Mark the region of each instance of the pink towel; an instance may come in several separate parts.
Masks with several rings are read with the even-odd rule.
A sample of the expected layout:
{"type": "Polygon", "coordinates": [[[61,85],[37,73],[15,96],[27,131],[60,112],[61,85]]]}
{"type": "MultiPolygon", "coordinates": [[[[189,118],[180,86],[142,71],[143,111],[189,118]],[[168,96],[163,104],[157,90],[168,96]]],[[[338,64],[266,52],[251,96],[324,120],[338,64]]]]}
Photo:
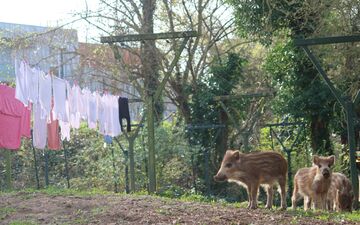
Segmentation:
{"type": "Polygon", "coordinates": [[[4,85],[0,85],[0,148],[13,149],[18,149],[21,144],[21,137],[24,136],[30,138],[31,134],[30,133],[30,109],[24,106],[20,101],[15,98],[15,89],[4,85]]]}

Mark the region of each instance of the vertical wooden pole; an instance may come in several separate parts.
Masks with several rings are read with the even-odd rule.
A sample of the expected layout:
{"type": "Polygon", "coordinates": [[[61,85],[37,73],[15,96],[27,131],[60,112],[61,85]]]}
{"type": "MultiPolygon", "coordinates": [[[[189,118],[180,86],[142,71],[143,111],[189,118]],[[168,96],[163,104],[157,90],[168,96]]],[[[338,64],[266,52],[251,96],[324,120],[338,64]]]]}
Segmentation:
{"type": "Polygon", "coordinates": [[[32,147],[34,159],[35,175],[37,187],[37,189],[40,189],[40,185],[39,182],[40,184],[39,180],[38,171],[37,161],[35,148],[32,143],[32,147]]]}
{"type": "Polygon", "coordinates": [[[134,139],[130,138],[129,141],[129,145],[128,154],[129,158],[130,178],[130,190],[131,192],[135,192],[135,168],[134,151],[134,139]]]}
{"type": "Polygon", "coordinates": [[[291,155],[291,150],[284,149],[287,155],[288,169],[288,199],[290,203],[291,199],[293,188],[292,172],[291,155]]]}
{"type": "Polygon", "coordinates": [[[210,178],[209,171],[210,173],[209,169],[210,171],[209,160],[210,156],[209,155],[209,149],[207,148],[204,149],[205,166],[205,171],[204,171],[206,187],[206,195],[209,196],[210,196],[210,178]]]}
{"type": "Polygon", "coordinates": [[[128,151],[124,151],[125,161],[125,191],[128,195],[130,193],[129,180],[129,173],[128,158],[128,151]]]}
{"type": "Polygon", "coordinates": [[[109,146],[111,150],[112,158],[113,169],[114,183],[114,192],[117,193],[119,192],[118,189],[117,177],[116,172],[116,167],[115,160],[114,147],[111,143],[110,146],[109,146]]]}
{"type": "Polygon", "coordinates": [[[45,186],[48,187],[49,185],[49,177],[48,170],[49,172],[48,165],[48,161],[49,155],[47,154],[49,154],[47,150],[45,148],[44,152],[45,162],[45,186]]]}
{"type": "Polygon", "coordinates": [[[7,190],[11,190],[12,189],[12,185],[11,170],[12,166],[11,165],[12,161],[11,152],[12,151],[4,149],[5,153],[6,164],[5,168],[6,166],[6,175],[5,173],[6,179],[5,177],[6,188],[7,190]]]}
{"type": "Polygon", "coordinates": [[[356,153],[355,134],[354,123],[353,108],[353,104],[350,100],[346,102],[347,123],[348,141],[349,145],[350,161],[350,173],[355,197],[354,206],[355,209],[358,209],[359,205],[359,181],[357,169],[356,164],[356,153]]]}
{"type": "Polygon", "coordinates": [[[148,154],[148,164],[149,184],[149,193],[154,193],[156,190],[156,181],[155,160],[155,143],[154,116],[154,105],[153,96],[149,94],[148,98],[147,105],[147,110],[148,140],[149,151],[148,154]]]}
{"type": "Polygon", "coordinates": [[[63,143],[64,152],[65,164],[65,170],[67,182],[67,187],[69,190],[70,186],[70,178],[69,174],[68,161],[68,154],[65,144],[65,140],[63,143]]]}

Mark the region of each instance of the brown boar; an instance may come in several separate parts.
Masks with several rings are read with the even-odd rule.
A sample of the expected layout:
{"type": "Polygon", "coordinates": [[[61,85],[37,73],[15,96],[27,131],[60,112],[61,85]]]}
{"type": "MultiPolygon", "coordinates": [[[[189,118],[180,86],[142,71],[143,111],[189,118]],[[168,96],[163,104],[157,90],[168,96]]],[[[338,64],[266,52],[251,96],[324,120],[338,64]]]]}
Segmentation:
{"type": "Polygon", "coordinates": [[[228,150],[224,156],[221,166],[218,172],[214,177],[215,181],[225,181],[234,182],[246,188],[247,190],[249,202],[248,208],[254,209],[257,208],[257,196],[260,183],[265,188],[267,195],[267,199],[266,208],[271,208],[273,203],[273,188],[276,182],[279,184],[281,193],[281,208],[286,210],[286,189],[287,171],[288,167],[287,162],[281,154],[274,152],[257,152],[245,154],[238,151],[228,150]]]}
{"type": "Polygon", "coordinates": [[[296,210],[296,202],[299,194],[304,197],[304,210],[310,209],[311,204],[311,200],[313,200],[315,209],[326,209],[326,201],[327,195],[331,182],[331,177],[332,173],[331,168],[335,161],[335,156],[324,157],[318,156],[313,156],[313,166],[311,167],[299,169],[294,177],[294,186],[292,198],[292,208],[296,210]]]}
{"type": "Polygon", "coordinates": [[[328,192],[327,199],[328,206],[330,210],[345,211],[351,212],[352,210],[352,206],[354,198],[354,195],[351,182],[350,181],[344,174],[340,173],[332,173],[332,176],[330,188],[328,192]]]}

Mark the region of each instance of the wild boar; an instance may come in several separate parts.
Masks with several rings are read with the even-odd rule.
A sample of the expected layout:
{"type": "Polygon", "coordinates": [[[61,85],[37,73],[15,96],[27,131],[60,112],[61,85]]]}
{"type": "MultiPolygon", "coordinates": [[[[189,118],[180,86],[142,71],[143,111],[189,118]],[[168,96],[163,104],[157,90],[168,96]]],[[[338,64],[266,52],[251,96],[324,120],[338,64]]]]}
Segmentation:
{"type": "Polygon", "coordinates": [[[256,152],[247,154],[232,150],[227,150],[225,154],[218,173],[214,176],[214,180],[220,182],[224,181],[233,182],[245,187],[247,190],[249,202],[248,208],[253,209],[257,208],[257,197],[259,186],[261,185],[265,188],[267,195],[267,199],[266,208],[271,208],[273,203],[273,188],[276,183],[278,183],[280,187],[281,201],[281,209],[286,209],[286,189],[287,171],[288,167],[287,162],[283,156],[276,152],[256,152]]]}
{"type": "Polygon", "coordinates": [[[345,211],[351,212],[352,210],[352,206],[354,198],[354,195],[351,182],[350,181],[344,174],[340,173],[332,173],[332,176],[330,188],[328,192],[327,199],[328,206],[330,210],[345,211]]]}
{"type": "Polygon", "coordinates": [[[326,209],[326,201],[327,195],[331,182],[332,171],[331,168],[335,161],[335,156],[323,157],[314,155],[313,160],[313,166],[299,169],[294,177],[294,187],[292,197],[292,208],[296,210],[296,202],[299,194],[304,197],[304,210],[308,210],[311,206],[311,201],[314,200],[314,209],[326,209]]]}

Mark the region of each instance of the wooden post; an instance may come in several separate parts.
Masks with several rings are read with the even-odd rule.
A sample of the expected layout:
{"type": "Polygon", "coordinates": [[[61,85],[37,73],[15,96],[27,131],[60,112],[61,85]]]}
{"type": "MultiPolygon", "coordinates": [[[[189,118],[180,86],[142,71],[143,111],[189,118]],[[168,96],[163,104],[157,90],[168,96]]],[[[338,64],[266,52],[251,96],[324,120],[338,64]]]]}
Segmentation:
{"type": "Polygon", "coordinates": [[[118,187],[118,183],[117,179],[118,181],[116,170],[115,155],[114,151],[114,147],[111,143],[109,146],[111,150],[112,158],[113,173],[114,185],[114,192],[117,193],[119,192],[118,187]]]}
{"type": "Polygon", "coordinates": [[[6,169],[6,175],[5,173],[6,179],[5,177],[6,188],[7,190],[11,190],[12,189],[12,185],[11,170],[12,166],[11,165],[12,161],[11,152],[12,151],[4,149],[5,153],[6,167],[5,165],[6,169]]]}
{"type": "MultiPolygon", "coordinates": [[[[101,43],[111,43],[109,44],[120,42],[139,41],[143,41],[147,40],[151,45],[147,52],[151,52],[150,57],[145,57],[148,61],[144,61],[154,67],[158,66],[156,61],[155,64],[152,57],[155,57],[152,52],[155,45],[155,40],[160,39],[165,39],[184,38],[179,49],[177,51],[169,69],[160,83],[155,89],[150,91],[149,96],[145,97],[145,102],[147,105],[147,120],[148,138],[149,152],[148,167],[149,187],[148,189],[150,193],[156,192],[155,156],[154,113],[154,102],[158,100],[172,72],[175,67],[186,44],[191,37],[196,37],[198,36],[197,32],[193,31],[163,33],[153,34],[153,24],[152,17],[154,10],[153,6],[155,2],[150,1],[146,1],[143,7],[144,11],[144,22],[147,26],[144,34],[129,35],[105,37],[101,37],[101,43]]],[[[154,76],[154,70],[145,68],[145,74],[152,76],[154,76]]],[[[129,148],[129,156],[131,161],[130,151],[129,148]]],[[[130,174],[131,172],[131,165],[130,167],[130,174]]],[[[146,44],[145,47],[149,47],[146,44]]]]}
{"type": "Polygon", "coordinates": [[[356,164],[356,152],[355,135],[354,122],[353,109],[353,105],[352,103],[349,99],[346,103],[347,124],[348,140],[349,145],[350,161],[350,172],[352,183],[355,198],[354,205],[354,209],[358,209],[359,199],[359,181],[357,169],[356,164]]]}
{"type": "Polygon", "coordinates": [[[70,186],[70,179],[68,165],[68,155],[67,150],[65,144],[65,142],[63,142],[64,153],[65,163],[65,170],[67,182],[67,187],[69,190],[70,186]]]}
{"type": "Polygon", "coordinates": [[[128,154],[129,158],[130,178],[130,190],[131,192],[135,192],[136,191],[135,184],[135,168],[134,151],[134,139],[129,140],[129,145],[128,154]]]}
{"type": "Polygon", "coordinates": [[[148,144],[149,148],[148,153],[148,164],[149,184],[149,192],[153,194],[156,190],[156,180],[155,159],[155,139],[154,118],[154,105],[153,96],[149,94],[147,101],[147,114],[148,144]]]}
{"type": "Polygon", "coordinates": [[[45,186],[48,187],[49,185],[49,177],[48,170],[49,172],[48,166],[48,162],[49,154],[47,150],[45,148],[44,152],[45,162],[45,186]]]}
{"type": "Polygon", "coordinates": [[[40,185],[38,173],[38,168],[37,163],[36,152],[34,147],[32,143],[32,147],[34,159],[35,175],[37,187],[37,189],[40,189],[40,185]]]}

